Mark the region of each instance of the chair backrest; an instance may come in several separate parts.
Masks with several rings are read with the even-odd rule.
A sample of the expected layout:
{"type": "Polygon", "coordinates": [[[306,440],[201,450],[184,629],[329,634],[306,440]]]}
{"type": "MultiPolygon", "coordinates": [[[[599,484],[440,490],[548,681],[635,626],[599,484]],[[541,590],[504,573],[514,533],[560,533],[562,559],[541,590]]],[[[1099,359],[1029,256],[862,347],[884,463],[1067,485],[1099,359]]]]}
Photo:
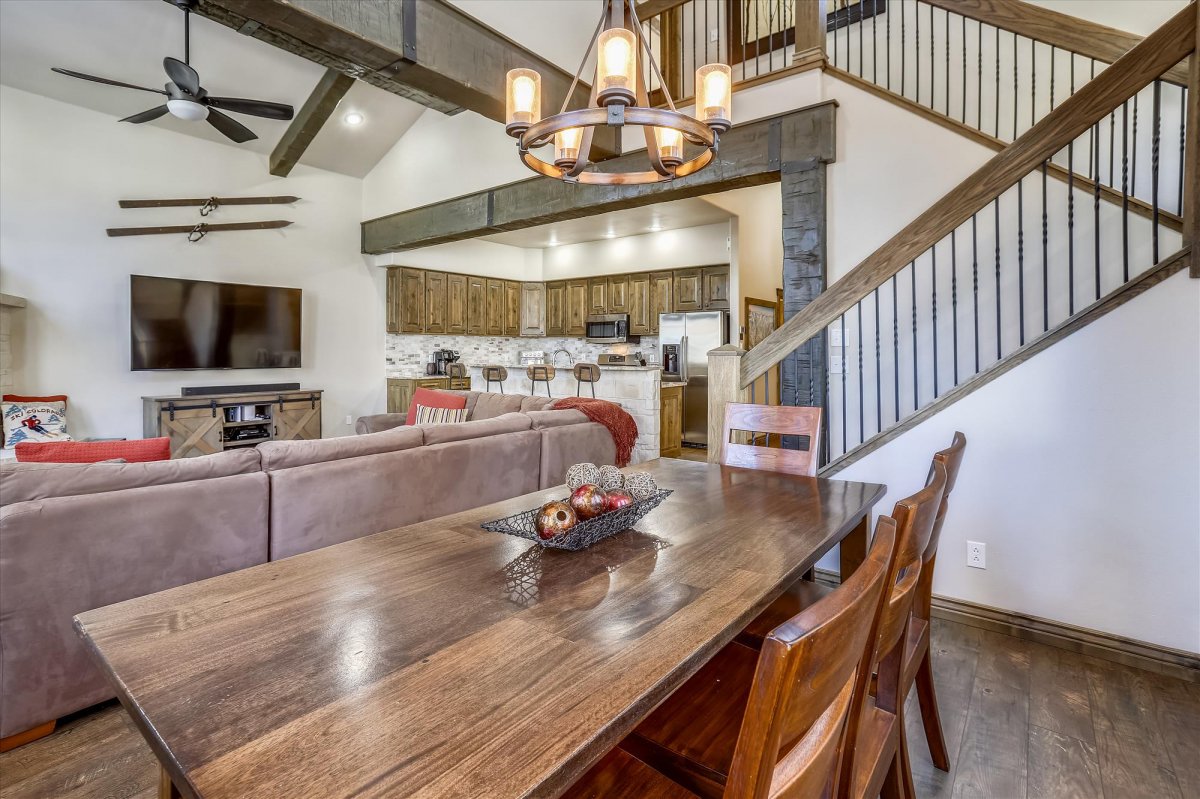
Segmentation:
{"type": "Polygon", "coordinates": [[[601,371],[598,365],[593,363],[580,362],[575,364],[573,368],[573,372],[576,379],[583,382],[599,382],[601,371]]]}
{"type": "Polygon", "coordinates": [[[482,373],[485,380],[492,381],[505,381],[508,377],[508,373],[505,367],[497,365],[485,365],[482,373]]]}
{"type": "Polygon", "coordinates": [[[821,419],[822,409],[814,407],[777,406],[736,403],[726,403],[721,443],[721,464],[807,476],[815,476],[818,464],[821,419]],[[796,450],[770,446],[771,434],[799,437],[801,449],[796,450]],[[751,433],[751,443],[734,442],[730,439],[738,430],[751,433]],[[755,433],[765,434],[764,446],[754,446],[755,433]]]}
{"type": "Polygon", "coordinates": [[[856,714],[855,691],[879,621],[889,575],[893,575],[897,533],[896,522],[885,515],[878,520],[873,543],[865,561],[839,589],[772,631],[764,641],[724,793],[726,797],[754,799],[784,799],[832,795],[845,738],[846,720],[856,714]]]}
{"type": "Polygon", "coordinates": [[[458,362],[453,362],[445,365],[445,370],[446,376],[456,379],[462,379],[466,378],[468,374],[466,365],[458,362]]]}
{"type": "Polygon", "coordinates": [[[929,540],[924,551],[922,572],[913,611],[917,617],[926,620],[930,618],[932,590],[932,583],[938,545],[943,524],[948,508],[949,499],[955,484],[965,451],[966,437],[960,432],[955,432],[951,446],[934,454],[929,474],[928,480],[933,480],[935,471],[932,464],[941,463],[946,471],[946,487],[936,517],[929,540]]]}

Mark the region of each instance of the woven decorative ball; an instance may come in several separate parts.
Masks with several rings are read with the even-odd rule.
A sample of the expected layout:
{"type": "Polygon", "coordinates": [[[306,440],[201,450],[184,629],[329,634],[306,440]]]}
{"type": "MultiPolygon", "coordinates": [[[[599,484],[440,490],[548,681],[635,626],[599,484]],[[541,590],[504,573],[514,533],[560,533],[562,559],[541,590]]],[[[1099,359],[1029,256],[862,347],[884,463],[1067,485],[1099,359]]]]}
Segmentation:
{"type": "Polygon", "coordinates": [[[581,486],[585,484],[592,484],[599,485],[601,478],[601,471],[595,464],[588,462],[576,464],[570,467],[567,472],[565,481],[568,487],[573,491],[581,486]]]}
{"type": "Polygon", "coordinates": [[[656,482],[652,476],[646,472],[636,472],[625,475],[625,488],[635,499],[639,500],[647,498],[655,494],[658,489],[656,482]]]}
{"type": "Polygon", "coordinates": [[[624,487],[625,481],[625,477],[618,468],[612,465],[604,465],[599,468],[599,485],[603,490],[608,491],[624,487]]]}

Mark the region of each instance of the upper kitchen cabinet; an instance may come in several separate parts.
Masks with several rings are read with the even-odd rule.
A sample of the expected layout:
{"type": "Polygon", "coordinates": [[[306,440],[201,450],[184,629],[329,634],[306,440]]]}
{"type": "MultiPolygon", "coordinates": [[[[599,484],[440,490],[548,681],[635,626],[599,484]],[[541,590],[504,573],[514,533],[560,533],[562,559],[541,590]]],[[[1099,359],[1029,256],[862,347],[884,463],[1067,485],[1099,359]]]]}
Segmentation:
{"type": "Polygon", "coordinates": [[[730,309],[730,270],[728,265],[706,267],[702,268],[702,304],[704,310],[730,309]]]}
{"type": "Polygon", "coordinates": [[[472,335],[487,335],[487,282],[485,278],[473,276],[467,276],[467,334],[472,335]]]}
{"type": "Polygon", "coordinates": [[[447,280],[449,276],[445,273],[431,271],[424,274],[425,304],[425,319],[424,332],[432,334],[445,334],[447,330],[447,280]]]}
{"type": "Polygon", "coordinates": [[[399,287],[400,277],[400,269],[396,267],[389,267],[386,274],[386,333],[400,333],[400,291],[399,287]]]}
{"type": "Polygon", "coordinates": [[[630,313],[629,292],[629,274],[608,277],[608,313],[613,314],[630,313]]]}
{"type": "Polygon", "coordinates": [[[630,335],[647,335],[652,333],[651,318],[651,277],[648,272],[629,275],[627,286],[628,294],[629,331],[630,335]]]}
{"type": "Polygon", "coordinates": [[[588,302],[587,315],[603,315],[609,313],[609,279],[601,277],[602,278],[592,278],[587,281],[588,289],[588,302]]]}
{"type": "Polygon", "coordinates": [[[567,318],[567,285],[565,281],[545,283],[546,326],[545,331],[547,336],[566,336],[567,318]]]}
{"type": "Polygon", "coordinates": [[[546,316],[546,308],[547,286],[541,283],[522,283],[520,289],[519,336],[541,336],[547,334],[546,316]]]}
{"type": "Polygon", "coordinates": [[[453,335],[465,335],[468,331],[468,277],[460,274],[447,274],[446,279],[446,333],[453,335]]]}
{"type": "Polygon", "coordinates": [[[424,333],[425,307],[425,274],[423,270],[401,267],[399,282],[399,333],[424,333]]]}
{"type": "Polygon", "coordinates": [[[486,335],[499,336],[504,335],[504,281],[495,279],[486,279],[486,325],[485,329],[486,335]]]}
{"type": "Polygon", "coordinates": [[[566,322],[563,334],[567,336],[585,336],[585,326],[586,318],[589,312],[589,281],[583,279],[566,281],[566,322]]]}
{"type": "Polygon", "coordinates": [[[504,335],[515,337],[521,335],[521,283],[512,281],[504,281],[504,299],[503,303],[504,320],[504,335]]]}
{"type": "Polygon", "coordinates": [[[674,295],[674,276],[672,272],[655,272],[649,274],[649,334],[655,334],[659,333],[659,314],[670,313],[675,310],[674,295]]]}
{"type": "Polygon", "coordinates": [[[703,283],[702,270],[698,268],[674,270],[674,310],[678,312],[698,311],[703,309],[703,283]]]}

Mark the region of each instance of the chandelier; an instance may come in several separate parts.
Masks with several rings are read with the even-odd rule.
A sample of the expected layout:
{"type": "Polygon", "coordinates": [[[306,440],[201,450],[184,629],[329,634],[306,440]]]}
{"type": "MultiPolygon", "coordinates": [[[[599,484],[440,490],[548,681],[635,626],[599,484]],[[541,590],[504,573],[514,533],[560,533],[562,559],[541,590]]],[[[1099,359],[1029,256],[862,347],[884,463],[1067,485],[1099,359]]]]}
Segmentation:
{"type": "Polygon", "coordinates": [[[506,133],[517,139],[520,161],[537,173],[572,183],[603,184],[647,184],[686,176],[707,167],[717,152],[720,134],[731,128],[731,71],[729,65],[714,63],[697,68],[695,81],[696,117],[678,113],[643,33],[634,8],[635,0],[604,0],[601,19],[558,114],[541,118],[541,77],[537,71],[525,68],[511,69],[506,76],[506,133]],[[619,128],[630,124],[643,127],[651,169],[637,172],[605,172],[587,169],[594,130],[602,126],[619,128]],[[567,106],[594,46],[597,52],[596,75],[587,107],[567,111],[567,106]],[[649,70],[637,68],[641,52],[662,89],[667,109],[649,107],[649,70]],[[552,142],[554,155],[552,164],[531,151],[552,142]],[[705,148],[685,161],[684,142],[705,148]]]}

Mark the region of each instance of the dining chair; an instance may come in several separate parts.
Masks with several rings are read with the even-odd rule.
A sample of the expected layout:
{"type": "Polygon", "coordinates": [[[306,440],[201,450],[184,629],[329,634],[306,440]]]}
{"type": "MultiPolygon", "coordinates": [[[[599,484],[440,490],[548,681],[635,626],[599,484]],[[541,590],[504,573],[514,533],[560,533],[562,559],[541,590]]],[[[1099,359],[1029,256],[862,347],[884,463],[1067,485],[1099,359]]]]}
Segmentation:
{"type": "Polygon", "coordinates": [[[887,599],[886,587],[897,578],[897,527],[894,520],[880,516],[871,548],[862,566],[829,599],[786,621],[769,635],[760,654],[735,643],[722,650],[687,684],[720,685],[712,679],[724,669],[749,673],[737,686],[742,702],[741,715],[728,718],[737,734],[725,736],[729,754],[727,777],[716,780],[701,770],[689,769],[685,763],[668,764],[665,771],[652,767],[639,754],[639,741],[628,738],[599,761],[563,795],[572,799],[683,799],[721,796],[731,799],[796,799],[834,795],[845,755],[849,720],[857,718],[867,695],[868,663],[887,599]]]}
{"type": "Polygon", "coordinates": [[[767,470],[805,476],[815,476],[817,472],[822,410],[818,407],[778,406],[737,403],[726,403],[722,434],[720,461],[723,465],[767,470]],[[769,446],[772,433],[778,437],[793,436],[800,438],[800,449],[787,449],[769,446]],[[739,433],[749,433],[749,443],[730,440],[739,433]],[[762,434],[763,445],[756,444],[758,434],[762,434]]]}
{"type": "MultiPolygon", "coordinates": [[[[948,771],[950,763],[938,710],[932,670],[930,639],[930,621],[933,578],[939,539],[949,502],[965,452],[966,438],[962,432],[956,432],[949,447],[936,453],[933,458],[934,463],[941,463],[946,473],[946,486],[925,553],[908,635],[908,647],[905,657],[902,693],[905,697],[915,684],[923,724],[932,762],[939,770],[948,771]]],[[[934,477],[934,468],[931,464],[929,480],[934,477]]]]}

